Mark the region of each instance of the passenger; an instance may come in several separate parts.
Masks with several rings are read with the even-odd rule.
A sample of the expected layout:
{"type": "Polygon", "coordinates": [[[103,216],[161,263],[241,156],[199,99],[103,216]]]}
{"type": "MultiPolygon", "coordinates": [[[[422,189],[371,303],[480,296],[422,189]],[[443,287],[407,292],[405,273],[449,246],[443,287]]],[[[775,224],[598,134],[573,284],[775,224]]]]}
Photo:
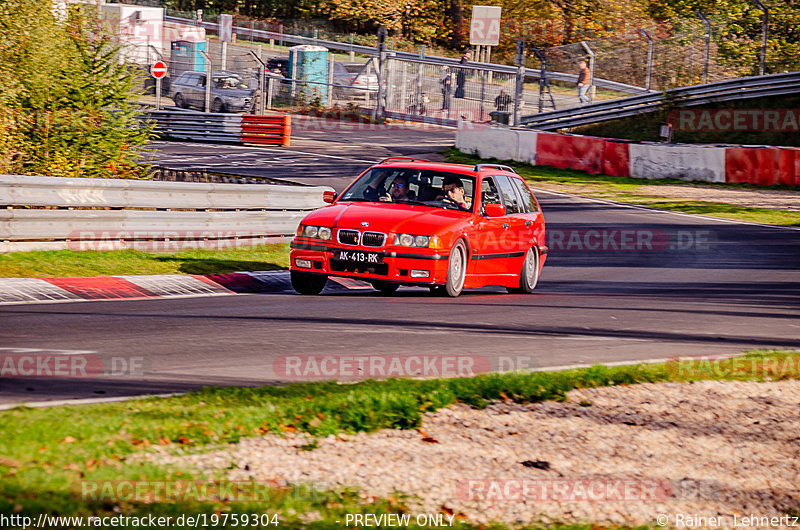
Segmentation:
{"type": "Polygon", "coordinates": [[[441,196],[440,200],[453,204],[464,210],[469,210],[470,207],[467,199],[465,196],[465,190],[461,179],[453,175],[449,175],[443,179],[442,190],[443,195],[441,196]]]}
{"type": "Polygon", "coordinates": [[[390,192],[379,199],[388,202],[393,202],[405,200],[415,200],[415,194],[409,190],[408,181],[405,176],[400,175],[395,178],[392,183],[390,192]]]}

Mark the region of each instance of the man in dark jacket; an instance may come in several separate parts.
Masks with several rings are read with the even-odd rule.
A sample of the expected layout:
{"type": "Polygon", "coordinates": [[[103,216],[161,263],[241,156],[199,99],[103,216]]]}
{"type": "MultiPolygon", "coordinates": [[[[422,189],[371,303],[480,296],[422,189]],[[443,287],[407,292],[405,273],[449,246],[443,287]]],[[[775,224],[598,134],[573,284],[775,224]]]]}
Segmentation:
{"type": "Polygon", "coordinates": [[[466,49],[459,63],[463,66],[458,69],[456,80],[456,87],[454,95],[455,98],[465,98],[465,86],[466,78],[468,71],[463,65],[466,65],[471,59],[471,51],[466,49]]]}

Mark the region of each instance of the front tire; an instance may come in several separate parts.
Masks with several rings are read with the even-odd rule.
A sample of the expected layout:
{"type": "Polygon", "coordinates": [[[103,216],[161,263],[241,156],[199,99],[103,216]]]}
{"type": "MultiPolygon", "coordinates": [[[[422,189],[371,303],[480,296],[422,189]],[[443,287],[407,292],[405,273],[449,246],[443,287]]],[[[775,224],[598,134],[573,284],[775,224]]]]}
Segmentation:
{"type": "Polygon", "coordinates": [[[395,283],[379,281],[372,281],[372,286],[377,290],[384,296],[390,296],[394,294],[399,288],[399,284],[395,283]]]}
{"type": "Polygon", "coordinates": [[[212,104],[211,108],[211,112],[216,113],[221,113],[225,112],[225,106],[223,102],[219,99],[215,99],[212,104]]]}
{"type": "Polygon", "coordinates": [[[528,294],[532,293],[538,283],[539,275],[539,253],[537,247],[531,247],[526,253],[520,275],[519,287],[513,288],[508,288],[509,293],[524,294],[528,294]]]}
{"type": "Polygon", "coordinates": [[[317,295],[323,290],[327,282],[327,276],[320,274],[313,274],[292,270],[290,273],[291,283],[294,290],[303,295],[317,295]]]}
{"type": "Polygon", "coordinates": [[[453,247],[450,253],[450,257],[448,263],[448,267],[447,280],[445,285],[445,289],[448,296],[452,297],[456,297],[460,295],[463,289],[465,279],[467,262],[467,255],[466,246],[463,240],[459,239],[453,247]]]}
{"type": "Polygon", "coordinates": [[[188,106],[182,94],[178,93],[177,95],[176,93],[174,100],[176,107],[186,109],[184,108],[188,108],[188,106]]]}

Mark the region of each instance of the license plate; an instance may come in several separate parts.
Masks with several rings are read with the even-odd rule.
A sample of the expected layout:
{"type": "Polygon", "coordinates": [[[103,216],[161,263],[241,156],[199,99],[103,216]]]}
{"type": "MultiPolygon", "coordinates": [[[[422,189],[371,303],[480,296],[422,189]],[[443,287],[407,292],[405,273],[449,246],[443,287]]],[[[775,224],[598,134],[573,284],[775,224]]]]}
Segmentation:
{"type": "Polygon", "coordinates": [[[381,264],[383,263],[383,255],[377,252],[351,251],[339,250],[334,253],[334,259],[348,262],[368,265],[381,264]]]}

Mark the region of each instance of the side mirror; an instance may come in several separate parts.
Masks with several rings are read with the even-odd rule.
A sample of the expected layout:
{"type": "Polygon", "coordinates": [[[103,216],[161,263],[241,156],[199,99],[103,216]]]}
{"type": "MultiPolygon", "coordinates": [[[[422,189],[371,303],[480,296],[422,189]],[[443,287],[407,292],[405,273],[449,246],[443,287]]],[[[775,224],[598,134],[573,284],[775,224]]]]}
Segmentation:
{"type": "Polygon", "coordinates": [[[484,204],[484,210],[486,217],[501,217],[506,215],[506,209],[504,205],[500,204],[484,204]]]}
{"type": "Polygon", "coordinates": [[[325,203],[333,203],[336,197],[334,192],[332,191],[325,191],[323,192],[323,196],[322,198],[325,203]]]}

